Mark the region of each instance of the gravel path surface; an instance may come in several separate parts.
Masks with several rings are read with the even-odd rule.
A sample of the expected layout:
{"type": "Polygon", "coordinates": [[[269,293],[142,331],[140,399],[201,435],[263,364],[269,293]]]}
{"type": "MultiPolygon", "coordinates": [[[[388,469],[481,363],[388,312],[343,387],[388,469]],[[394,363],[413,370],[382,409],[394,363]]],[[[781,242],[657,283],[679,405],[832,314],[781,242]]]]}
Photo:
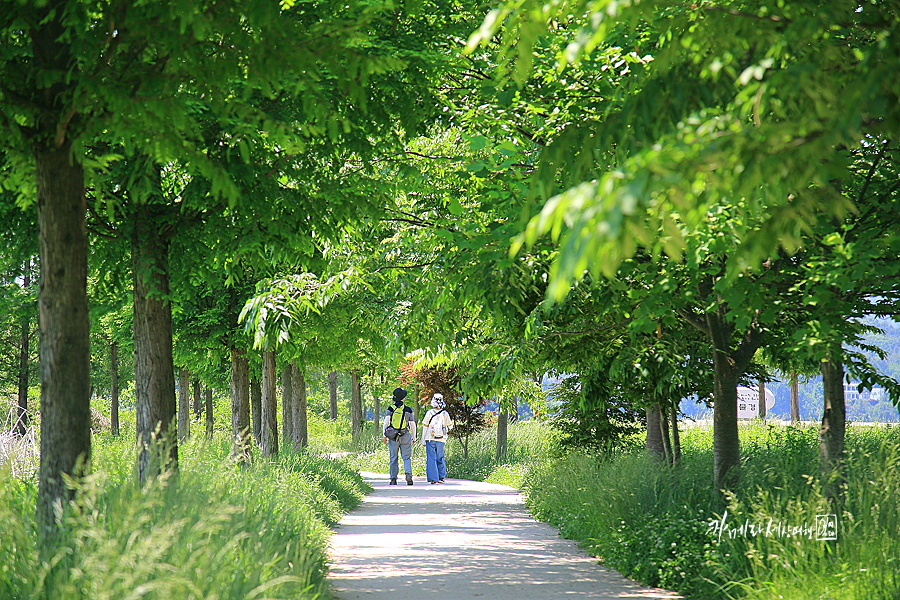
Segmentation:
{"type": "Polygon", "coordinates": [[[409,487],[401,477],[399,486],[389,486],[387,474],[362,473],[375,489],[359,508],[344,517],[332,537],[331,583],[338,599],[379,598],[395,600],[419,600],[434,597],[448,599],[477,598],[481,600],[680,598],[672,592],[647,588],[599,565],[572,541],[561,539],[554,527],[532,520],[518,491],[505,486],[462,480],[447,480],[446,484],[429,485],[421,476],[409,487]]]}

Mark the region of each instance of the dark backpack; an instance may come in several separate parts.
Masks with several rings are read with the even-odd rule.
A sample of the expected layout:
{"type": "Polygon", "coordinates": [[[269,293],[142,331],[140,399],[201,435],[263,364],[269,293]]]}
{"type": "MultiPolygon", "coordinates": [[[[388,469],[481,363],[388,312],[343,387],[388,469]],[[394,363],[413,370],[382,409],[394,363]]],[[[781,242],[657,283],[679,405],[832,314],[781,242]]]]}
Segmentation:
{"type": "Polygon", "coordinates": [[[409,431],[409,427],[408,420],[406,416],[406,405],[388,408],[391,414],[388,426],[384,430],[384,436],[391,440],[397,440],[400,436],[409,431]]]}

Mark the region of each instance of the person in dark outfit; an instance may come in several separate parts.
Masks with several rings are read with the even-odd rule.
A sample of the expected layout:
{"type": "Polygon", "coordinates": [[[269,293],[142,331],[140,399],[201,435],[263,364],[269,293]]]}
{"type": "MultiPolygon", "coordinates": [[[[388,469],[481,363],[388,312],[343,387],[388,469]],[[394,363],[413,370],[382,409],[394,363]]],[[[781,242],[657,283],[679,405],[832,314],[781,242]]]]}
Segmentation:
{"type": "Polygon", "coordinates": [[[402,457],[407,485],[413,485],[411,462],[411,453],[412,443],[416,441],[416,426],[414,413],[410,407],[405,405],[403,401],[407,394],[406,390],[398,388],[393,391],[393,406],[389,408],[383,423],[383,431],[392,425],[402,431],[401,435],[395,439],[390,439],[385,435],[384,439],[388,443],[390,460],[390,485],[396,485],[399,472],[398,454],[402,457]],[[400,415],[404,416],[402,422],[403,428],[398,427],[401,422],[400,415]],[[393,418],[396,411],[400,411],[397,417],[393,418]]]}

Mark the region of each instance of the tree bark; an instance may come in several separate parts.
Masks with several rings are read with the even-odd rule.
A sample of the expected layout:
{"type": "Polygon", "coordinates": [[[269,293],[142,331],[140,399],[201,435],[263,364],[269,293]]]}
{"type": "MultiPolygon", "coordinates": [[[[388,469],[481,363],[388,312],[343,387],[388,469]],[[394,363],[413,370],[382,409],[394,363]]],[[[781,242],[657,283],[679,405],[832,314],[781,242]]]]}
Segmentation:
{"type": "Polygon", "coordinates": [[[737,376],[729,365],[727,353],[715,347],[714,354],[714,423],[713,442],[714,480],[717,490],[732,490],[739,479],[740,451],[737,418],[737,376]]]}
{"type": "Polygon", "coordinates": [[[674,464],[680,464],[681,458],[681,451],[680,436],[677,418],[678,412],[674,402],[670,409],[670,415],[672,434],[672,440],[673,458],[674,464]]]}
{"type": "Polygon", "coordinates": [[[665,461],[665,452],[660,428],[661,420],[661,409],[658,403],[650,404],[646,409],[646,419],[647,425],[645,445],[646,450],[656,459],[665,461]]]}
{"type": "Polygon", "coordinates": [[[134,283],[133,300],[135,363],[135,397],[136,433],[139,452],[137,464],[138,478],[141,483],[165,470],[178,469],[178,448],[174,422],[176,417],[175,378],[173,359],[172,316],[169,294],[168,241],[159,231],[161,211],[153,205],[144,204],[136,209],[132,238],[132,263],[134,283]]]}
{"type": "Polygon", "coordinates": [[[190,436],[190,376],[187,368],[182,367],[179,371],[178,382],[178,441],[181,443],[185,442],[190,436]]]}
{"type": "Polygon", "coordinates": [[[205,388],[205,415],[206,437],[210,439],[213,437],[214,430],[213,409],[213,400],[211,387],[207,384],[205,388]]]}
{"type": "MultiPolygon", "coordinates": [[[[56,529],[56,507],[63,505],[74,495],[63,479],[64,473],[76,477],[88,470],[91,456],[90,368],[89,320],[86,288],[88,247],[85,218],[86,206],[82,165],[72,156],[71,142],[65,141],[52,147],[35,147],[35,157],[40,263],[39,304],[40,326],[41,431],[38,514],[40,523],[56,529]]],[[[43,68],[61,67],[57,72],[68,73],[70,56],[58,39],[62,34],[63,4],[55,1],[57,14],[33,33],[36,63],[51,62],[43,68]]]]}
{"type": "MultiPolygon", "coordinates": [[[[383,438],[383,432],[379,426],[380,418],[380,406],[379,387],[375,385],[374,373],[373,371],[372,379],[373,383],[372,387],[373,391],[373,435],[377,441],[383,438]]],[[[384,381],[384,375],[382,372],[381,378],[382,388],[384,381]]]]}
{"type": "MultiPolygon", "coordinates": [[[[23,320],[20,339],[20,345],[18,375],[18,394],[17,413],[14,431],[18,436],[23,437],[26,433],[29,424],[28,411],[28,394],[30,370],[30,348],[31,328],[30,319],[27,318],[23,320]]],[[[29,258],[24,265],[23,274],[23,288],[28,288],[31,284],[31,259],[29,258]]]]}
{"type": "Polygon", "coordinates": [[[353,440],[358,440],[362,429],[362,404],[361,391],[359,379],[359,374],[356,370],[351,373],[351,431],[353,440]]]}
{"type": "Polygon", "coordinates": [[[194,379],[191,383],[193,395],[193,408],[194,418],[199,421],[201,419],[203,411],[203,407],[201,391],[201,385],[199,379],[194,379]]]}
{"type": "Polygon", "coordinates": [[[820,468],[824,484],[823,491],[825,497],[834,500],[841,496],[841,487],[845,479],[844,466],[844,452],[846,416],[843,380],[844,371],[839,349],[833,349],[829,359],[821,363],[821,371],[823,379],[824,409],[819,434],[820,468]]]}
{"type": "Polygon", "coordinates": [[[262,351],[262,388],[261,433],[261,452],[264,457],[274,457],[278,455],[277,398],[276,393],[276,366],[275,353],[271,351],[262,351]]]}
{"type": "Polygon", "coordinates": [[[799,401],[799,387],[798,374],[794,371],[791,375],[790,386],[790,392],[791,396],[790,405],[790,413],[792,426],[798,424],[800,420],[799,401]]]}
{"type": "Polygon", "coordinates": [[[333,371],[328,374],[329,386],[330,408],[330,418],[332,421],[336,421],[338,417],[337,390],[337,371],[333,371]]]}
{"type": "Polygon", "coordinates": [[[293,382],[292,387],[294,398],[292,403],[293,411],[292,419],[293,423],[293,440],[295,449],[299,450],[308,446],[307,398],[307,386],[305,378],[305,368],[299,367],[295,361],[292,368],[293,378],[293,382]]]}
{"type": "Polygon", "coordinates": [[[248,358],[244,349],[231,348],[231,378],[230,376],[232,439],[233,443],[232,450],[233,455],[239,462],[244,463],[249,459],[251,433],[250,428],[249,372],[248,358]]]}
{"type": "Polygon", "coordinates": [[[508,445],[508,415],[506,410],[500,410],[497,423],[497,435],[495,457],[495,461],[498,462],[505,461],[507,455],[508,445]]]}
{"type": "Polygon", "coordinates": [[[674,460],[669,432],[668,411],[661,402],[659,405],[659,418],[660,432],[664,455],[663,457],[666,464],[670,466],[674,464],[674,460]]]}
{"type": "Polygon", "coordinates": [[[262,394],[259,379],[251,377],[249,380],[250,392],[250,398],[252,418],[252,429],[253,437],[257,445],[261,446],[262,419],[261,417],[262,409],[262,394]]]}
{"type": "Polygon", "coordinates": [[[765,382],[760,378],[758,385],[758,397],[759,415],[759,419],[766,423],[766,393],[765,382]]]}
{"type": "MultiPolygon", "coordinates": [[[[293,371],[292,364],[288,362],[282,366],[282,375],[281,379],[282,387],[282,426],[283,434],[282,446],[286,452],[293,444],[293,416],[294,412],[293,405],[294,400],[293,385],[293,371]]],[[[295,450],[300,448],[295,446],[295,450]]]]}
{"type": "Polygon", "coordinates": [[[113,436],[118,436],[120,431],[119,412],[119,395],[120,393],[118,379],[118,342],[114,341],[111,345],[110,351],[111,357],[111,432],[113,436]]]}

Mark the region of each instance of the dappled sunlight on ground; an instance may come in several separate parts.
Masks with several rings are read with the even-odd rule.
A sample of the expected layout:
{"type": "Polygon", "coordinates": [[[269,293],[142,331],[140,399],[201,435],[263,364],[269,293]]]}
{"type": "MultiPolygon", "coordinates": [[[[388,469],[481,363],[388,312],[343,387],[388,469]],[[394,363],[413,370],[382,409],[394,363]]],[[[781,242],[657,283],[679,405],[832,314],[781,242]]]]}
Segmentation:
{"type": "Polygon", "coordinates": [[[590,598],[595,599],[632,598],[678,598],[674,593],[646,588],[602,567],[570,541],[560,539],[554,528],[531,519],[519,493],[510,488],[481,482],[450,480],[444,485],[430,485],[422,478],[416,478],[414,485],[389,486],[385,475],[364,474],[375,490],[358,509],[343,518],[332,540],[331,579],[339,599],[369,598],[416,599],[437,593],[449,598],[512,599],[590,598]]]}

